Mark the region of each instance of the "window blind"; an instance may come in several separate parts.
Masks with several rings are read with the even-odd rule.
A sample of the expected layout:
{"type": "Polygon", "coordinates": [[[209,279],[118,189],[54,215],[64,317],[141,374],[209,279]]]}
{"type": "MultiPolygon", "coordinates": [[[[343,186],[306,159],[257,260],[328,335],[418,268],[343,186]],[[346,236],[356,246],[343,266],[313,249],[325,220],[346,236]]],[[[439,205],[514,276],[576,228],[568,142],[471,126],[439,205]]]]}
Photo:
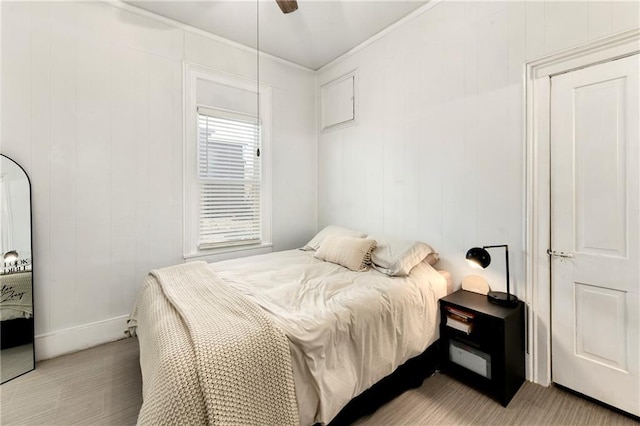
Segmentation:
{"type": "Polygon", "coordinates": [[[227,246],[259,243],[261,239],[261,192],[260,147],[260,125],[256,116],[202,107],[198,107],[198,171],[199,193],[199,248],[203,249],[227,246]]]}

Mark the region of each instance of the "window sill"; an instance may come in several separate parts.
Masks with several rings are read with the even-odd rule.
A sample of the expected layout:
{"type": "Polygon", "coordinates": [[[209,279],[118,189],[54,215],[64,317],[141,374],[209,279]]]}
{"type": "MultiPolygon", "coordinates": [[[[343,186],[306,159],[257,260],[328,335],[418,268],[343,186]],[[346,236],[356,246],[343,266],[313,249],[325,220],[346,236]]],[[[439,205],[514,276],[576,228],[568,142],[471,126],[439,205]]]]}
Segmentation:
{"type": "Polygon", "coordinates": [[[214,262],[256,255],[269,253],[273,251],[273,245],[270,243],[263,243],[265,244],[260,244],[212,249],[183,255],[184,261],[190,261],[199,260],[209,262],[214,262]]]}

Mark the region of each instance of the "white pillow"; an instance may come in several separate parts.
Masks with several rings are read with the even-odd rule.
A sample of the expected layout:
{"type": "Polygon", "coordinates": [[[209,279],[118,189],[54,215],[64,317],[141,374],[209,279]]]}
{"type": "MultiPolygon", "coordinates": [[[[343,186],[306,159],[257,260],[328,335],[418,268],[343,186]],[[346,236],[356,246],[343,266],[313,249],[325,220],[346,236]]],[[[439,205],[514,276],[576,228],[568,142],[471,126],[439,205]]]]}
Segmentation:
{"type": "Polygon", "coordinates": [[[301,250],[309,251],[314,250],[312,251],[318,250],[323,241],[326,237],[330,235],[345,236],[359,238],[363,238],[367,235],[362,232],[349,229],[333,225],[329,225],[316,234],[301,250]]]}
{"type": "Polygon", "coordinates": [[[368,237],[377,241],[377,245],[372,253],[371,260],[374,268],[379,271],[391,276],[405,276],[419,263],[423,260],[432,265],[436,263],[439,259],[438,253],[430,246],[424,242],[406,240],[380,235],[373,234],[368,237]]]}
{"type": "Polygon", "coordinates": [[[341,265],[351,270],[360,272],[368,270],[371,263],[371,253],[376,245],[376,240],[354,237],[348,237],[336,235],[329,235],[323,241],[319,249],[314,253],[314,257],[323,260],[341,265]]]}

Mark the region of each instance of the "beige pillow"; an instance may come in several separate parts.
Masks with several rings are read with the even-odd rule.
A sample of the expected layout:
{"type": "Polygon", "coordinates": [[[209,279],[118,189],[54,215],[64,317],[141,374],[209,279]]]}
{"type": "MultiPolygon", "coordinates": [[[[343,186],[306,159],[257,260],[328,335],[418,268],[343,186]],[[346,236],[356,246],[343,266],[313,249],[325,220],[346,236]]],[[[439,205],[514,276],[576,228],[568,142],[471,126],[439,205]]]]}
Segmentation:
{"type": "Polygon", "coordinates": [[[438,253],[432,247],[425,243],[417,241],[406,240],[380,235],[369,236],[377,241],[377,245],[371,256],[372,266],[377,270],[391,276],[406,276],[420,261],[425,261],[433,266],[439,259],[438,253]]]}
{"type": "Polygon", "coordinates": [[[338,264],[354,271],[364,271],[368,269],[371,263],[371,253],[376,245],[376,241],[371,239],[358,238],[335,235],[330,235],[325,238],[314,256],[319,259],[338,264]]]}
{"type": "Polygon", "coordinates": [[[309,251],[318,249],[326,237],[330,235],[334,235],[363,238],[367,236],[365,233],[338,226],[333,225],[329,225],[316,234],[301,250],[309,251]]]}

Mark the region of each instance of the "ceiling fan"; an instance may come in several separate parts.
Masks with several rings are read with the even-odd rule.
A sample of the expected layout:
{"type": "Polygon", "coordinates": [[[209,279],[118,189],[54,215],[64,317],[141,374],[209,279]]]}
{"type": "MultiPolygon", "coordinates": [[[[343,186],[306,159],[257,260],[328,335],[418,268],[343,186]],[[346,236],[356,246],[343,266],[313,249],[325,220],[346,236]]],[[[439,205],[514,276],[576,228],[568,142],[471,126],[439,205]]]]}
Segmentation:
{"type": "Polygon", "coordinates": [[[286,14],[296,11],[298,9],[298,5],[296,0],[276,0],[277,3],[283,13],[286,14]]]}

